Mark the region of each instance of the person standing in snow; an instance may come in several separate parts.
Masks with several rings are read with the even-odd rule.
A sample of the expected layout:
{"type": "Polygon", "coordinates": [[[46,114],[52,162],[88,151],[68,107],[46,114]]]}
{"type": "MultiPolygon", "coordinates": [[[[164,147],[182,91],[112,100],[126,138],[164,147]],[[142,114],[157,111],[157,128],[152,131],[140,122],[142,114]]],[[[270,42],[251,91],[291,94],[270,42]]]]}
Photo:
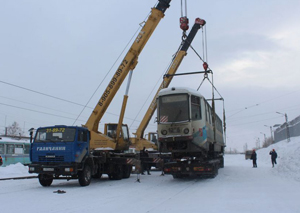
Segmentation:
{"type": "MultiPolygon", "coordinates": [[[[150,172],[150,170],[151,166],[147,163],[145,163],[145,169],[147,170],[147,174],[150,175],[151,175],[150,172]]],[[[149,158],[149,153],[147,149],[145,152],[145,157],[149,158]]],[[[149,159],[146,160],[149,161],[149,159]]]]}
{"type": "Polygon", "coordinates": [[[253,168],[257,168],[257,164],[256,159],[257,161],[257,155],[255,149],[253,149],[251,156],[250,160],[251,158],[253,162],[253,168]]]}
{"type": "Polygon", "coordinates": [[[149,166],[147,162],[149,156],[148,151],[148,149],[147,151],[145,147],[144,146],[143,150],[140,151],[140,158],[142,166],[142,170],[141,174],[144,175],[144,171],[146,170],[148,175],[151,175],[150,172],[149,166]]]}
{"type": "Polygon", "coordinates": [[[269,154],[271,155],[271,159],[272,167],[274,167],[274,164],[277,164],[276,160],[277,156],[277,154],[275,150],[276,149],[272,149],[269,154]]]}

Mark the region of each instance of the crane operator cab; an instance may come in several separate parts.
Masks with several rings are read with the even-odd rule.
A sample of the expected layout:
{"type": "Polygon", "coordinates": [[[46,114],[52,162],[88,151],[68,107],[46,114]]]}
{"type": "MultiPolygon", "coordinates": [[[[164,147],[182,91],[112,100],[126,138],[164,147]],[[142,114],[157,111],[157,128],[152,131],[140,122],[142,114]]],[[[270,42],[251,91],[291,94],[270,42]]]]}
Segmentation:
{"type": "MultiPolygon", "coordinates": [[[[116,123],[108,123],[110,124],[105,124],[105,132],[104,132],[107,136],[112,138],[115,139],[117,138],[117,128],[118,124],[116,123]]],[[[119,138],[121,138],[128,143],[130,142],[129,137],[129,133],[128,126],[126,124],[122,124],[122,127],[120,133],[119,138]]]]}
{"type": "Polygon", "coordinates": [[[156,132],[149,132],[148,135],[148,141],[150,141],[155,144],[157,145],[158,137],[158,133],[156,132]]]}

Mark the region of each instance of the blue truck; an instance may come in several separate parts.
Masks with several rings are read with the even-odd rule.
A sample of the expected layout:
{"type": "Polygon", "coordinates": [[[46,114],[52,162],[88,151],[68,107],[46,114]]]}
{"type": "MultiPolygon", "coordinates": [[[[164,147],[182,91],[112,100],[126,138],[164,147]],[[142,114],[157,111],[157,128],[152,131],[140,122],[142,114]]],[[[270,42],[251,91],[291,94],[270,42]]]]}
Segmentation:
{"type": "Polygon", "coordinates": [[[129,178],[134,164],[138,163],[136,154],[130,153],[118,153],[111,149],[107,148],[101,148],[93,150],[90,149],[90,139],[91,135],[88,129],[83,127],[69,126],[56,126],[42,127],[37,129],[30,151],[30,159],[32,163],[29,166],[29,173],[38,173],[39,182],[43,186],[51,186],[53,179],[78,179],[81,186],[85,186],[89,185],[92,177],[100,178],[104,174],[108,174],[109,179],[118,180],[124,178],[129,178]]]}

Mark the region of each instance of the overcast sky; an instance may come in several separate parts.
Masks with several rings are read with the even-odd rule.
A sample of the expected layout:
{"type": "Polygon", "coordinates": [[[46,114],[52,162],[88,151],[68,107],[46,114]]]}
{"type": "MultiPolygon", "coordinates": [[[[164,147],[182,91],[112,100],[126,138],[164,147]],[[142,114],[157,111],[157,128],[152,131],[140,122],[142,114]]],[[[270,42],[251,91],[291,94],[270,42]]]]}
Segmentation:
{"type": "MultiPolygon", "coordinates": [[[[149,14],[156,1],[152,0],[101,1],[57,0],[40,1],[34,0],[12,1],[0,0],[0,134],[4,133],[5,126],[11,125],[14,121],[18,122],[25,133],[32,127],[60,124],[71,125],[80,125],[85,123],[124,55],[116,61],[134,34],[139,29],[139,25],[149,14]],[[76,119],[87,103],[87,107],[75,123],[76,119]],[[88,102],[96,90],[94,97],[88,102]]],[[[237,149],[242,151],[246,143],[249,149],[255,147],[258,137],[262,144],[265,135],[270,138],[270,126],[285,122],[284,116],[275,112],[287,113],[289,121],[300,115],[300,88],[299,84],[300,34],[299,22],[300,18],[300,0],[255,0],[251,1],[241,0],[219,0],[209,1],[189,0],[187,6],[187,15],[190,21],[190,28],[194,23],[195,18],[199,17],[206,20],[207,52],[207,61],[214,74],[213,78],[215,86],[225,100],[227,132],[227,149],[237,149]]],[[[139,62],[133,74],[124,122],[130,126],[130,133],[135,132],[156,91],[169,64],[181,41],[182,32],[178,25],[181,14],[181,1],[173,0],[170,7],[149,40],[139,58],[139,62]]],[[[123,97],[127,83],[126,79],[101,122],[100,131],[103,131],[103,124],[107,122],[117,122],[123,97]]],[[[190,72],[203,70],[201,60],[190,48],[177,73],[190,72]]],[[[170,86],[183,86],[197,89],[204,75],[175,77],[170,86]]],[[[203,57],[203,32],[199,31],[191,46],[203,57]]],[[[206,81],[199,90],[206,98],[211,98],[211,85],[206,81]]],[[[147,130],[156,131],[156,125],[153,117],[147,130]]],[[[218,113],[221,117],[223,102],[217,102],[218,113]]]]}

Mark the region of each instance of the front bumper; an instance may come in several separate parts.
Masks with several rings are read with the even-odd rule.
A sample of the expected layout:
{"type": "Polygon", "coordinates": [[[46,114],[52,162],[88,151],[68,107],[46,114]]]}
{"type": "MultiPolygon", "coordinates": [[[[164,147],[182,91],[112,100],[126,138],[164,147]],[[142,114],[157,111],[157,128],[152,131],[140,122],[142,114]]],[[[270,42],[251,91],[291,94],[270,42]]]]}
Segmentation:
{"type": "Polygon", "coordinates": [[[46,174],[60,176],[58,175],[69,176],[76,175],[81,168],[82,167],[78,164],[62,165],[53,165],[35,164],[29,164],[29,173],[46,174]]]}

